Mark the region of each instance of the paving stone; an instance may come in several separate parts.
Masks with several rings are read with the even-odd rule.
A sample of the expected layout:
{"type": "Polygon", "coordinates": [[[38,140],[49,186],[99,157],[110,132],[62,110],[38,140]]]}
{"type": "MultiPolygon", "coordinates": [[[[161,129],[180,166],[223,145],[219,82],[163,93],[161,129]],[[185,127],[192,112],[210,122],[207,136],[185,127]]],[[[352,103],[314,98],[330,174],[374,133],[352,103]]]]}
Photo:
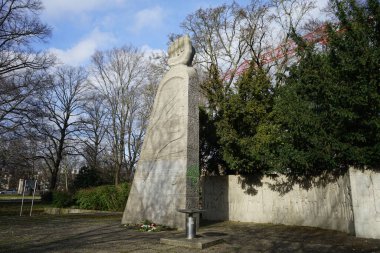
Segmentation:
{"type": "Polygon", "coordinates": [[[204,249],[190,248],[159,243],[161,238],[171,238],[185,235],[183,231],[141,232],[123,227],[120,223],[121,215],[86,215],[82,214],[53,216],[44,214],[40,216],[30,217],[8,216],[0,216],[0,253],[7,253],[69,253],[101,253],[105,252],[110,253],[138,252],[191,253],[201,252],[214,253],[240,253],[244,252],[255,253],[331,253],[380,253],[380,240],[358,238],[341,232],[307,227],[300,227],[266,224],[227,222],[202,223],[197,233],[213,238],[223,237],[224,242],[204,249]]]}

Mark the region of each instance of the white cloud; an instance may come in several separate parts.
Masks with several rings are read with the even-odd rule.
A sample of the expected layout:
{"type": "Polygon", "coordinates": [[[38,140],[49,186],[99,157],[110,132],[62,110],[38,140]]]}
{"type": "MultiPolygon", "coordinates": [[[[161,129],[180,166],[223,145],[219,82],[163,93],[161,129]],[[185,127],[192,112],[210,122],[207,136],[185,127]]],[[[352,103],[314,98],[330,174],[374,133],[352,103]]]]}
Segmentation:
{"type": "Polygon", "coordinates": [[[142,46],[141,47],[141,51],[145,53],[143,54],[150,56],[150,55],[161,54],[164,52],[162,49],[155,49],[146,44],[142,46]]]}
{"type": "Polygon", "coordinates": [[[145,59],[146,59],[154,63],[159,64],[159,58],[162,58],[166,54],[164,50],[160,49],[156,49],[152,48],[148,45],[147,46],[146,44],[141,47],[141,50],[144,54],[145,59]]]}
{"type": "Polygon", "coordinates": [[[317,19],[317,18],[323,21],[327,19],[327,16],[325,12],[323,11],[328,5],[329,0],[318,0],[314,2],[316,7],[314,10],[312,10],[309,16],[312,18],[317,19]]]}
{"type": "Polygon", "coordinates": [[[66,50],[55,48],[51,48],[50,51],[56,55],[61,63],[76,66],[81,65],[87,63],[93,53],[98,49],[100,49],[112,44],[116,41],[115,37],[111,34],[102,32],[95,28],[90,34],[80,41],[74,46],[66,50]]]}
{"type": "Polygon", "coordinates": [[[143,29],[144,28],[154,28],[158,27],[162,25],[164,16],[164,12],[162,8],[160,6],[156,6],[156,7],[144,9],[136,13],[135,17],[135,21],[134,25],[132,29],[133,31],[137,32],[143,29]]]}

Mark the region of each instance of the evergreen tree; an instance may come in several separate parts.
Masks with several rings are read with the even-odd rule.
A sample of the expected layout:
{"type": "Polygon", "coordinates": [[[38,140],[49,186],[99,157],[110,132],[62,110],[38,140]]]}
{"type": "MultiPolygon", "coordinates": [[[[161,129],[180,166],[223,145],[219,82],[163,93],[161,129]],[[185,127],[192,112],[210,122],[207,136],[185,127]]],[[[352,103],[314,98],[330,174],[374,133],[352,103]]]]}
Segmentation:
{"type": "Polygon", "coordinates": [[[264,171],[268,169],[265,151],[260,145],[260,127],[264,125],[271,110],[273,105],[273,92],[269,78],[265,70],[257,67],[252,63],[250,67],[241,77],[236,84],[236,90],[231,90],[221,105],[220,115],[220,119],[217,123],[217,133],[219,137],[224,159],[230,169],[243,174],[260,171],[264,171]]]}
{"type": "Polygon", "coordinates": [[[220,110],[222,102],[225,99],[223,83],[216,65],[211,64],[210,71],[208,74],[208,78],[201,84],[201,89],[208,102],[206,106],[200,108],[199,114],[200,128],[200,166],[203,171],[212,174],[228,173],[228,169],[224,160],[223,159],[222,148],[220,144],[220,140],[217,134],[218,129],[216,124],[220,119],[220,110]]]}
{"type": "Polygon", "coordinates": [[[76,176],[74,181],[73,184],[75,190],[92,187],[98,186],[102,184],[102,181],[97,171],[93,168],[85,166],[83,166],[79,171],[78,175],[76,176]]]}
{"type": "Polygon", "coordinates": [[[299,63],[291,67],[285,86],[281,87],[271,116],[277,127],[277,131],[272,132],[272,143],[276,143],[276,148],[271,152],[274,159],[273,166],[275,170],[301,177],[344,172],[349,166],[364,167],[375,167],[379,165],[380,157],[380,58],[379,40],[380,36],[380,9],[378,0],[369,0],[365,3],[349,0],[345,1],[334,1],[333,5],[339,25],[330,24],[327,28],[328,34],[328,42],[325,52],[314,48],[308,48],[300,52],[301,59],[299,63]]]}

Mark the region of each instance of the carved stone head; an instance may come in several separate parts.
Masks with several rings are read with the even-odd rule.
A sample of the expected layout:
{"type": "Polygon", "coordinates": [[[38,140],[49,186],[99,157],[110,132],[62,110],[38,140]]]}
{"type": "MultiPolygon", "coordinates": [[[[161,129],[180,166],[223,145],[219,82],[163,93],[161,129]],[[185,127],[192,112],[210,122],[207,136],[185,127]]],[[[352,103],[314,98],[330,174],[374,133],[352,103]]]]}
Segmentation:
{"type": "Polygon", "coordinates": [[[189,66],[191,66],[193,58],[195,54],[195,50],[192,45],[190,39],[191,38],[187,35],[181,37],[176,39],[170,46],[168,50],[168,53],[169,57],[168,62],[169,66],[174,66],[179,64],[183,64],[189,66]]]}

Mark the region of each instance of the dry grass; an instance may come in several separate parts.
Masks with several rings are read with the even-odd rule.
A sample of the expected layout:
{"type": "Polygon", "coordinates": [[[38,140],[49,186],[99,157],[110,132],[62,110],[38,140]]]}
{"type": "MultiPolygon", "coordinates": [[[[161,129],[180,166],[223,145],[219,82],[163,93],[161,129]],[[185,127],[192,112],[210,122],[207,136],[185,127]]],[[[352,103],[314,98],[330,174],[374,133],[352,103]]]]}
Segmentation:
{"type": "MultiPolygon", "coordinates": [[[[1,202],[0,200],[0,217],[3,216],[11,216],[20,215],[21,203],[21,201],[15,202],[7,202],[5,201],[1,202]]],[[[35,202],[33,206],[32,215],[39,215],[43,213],[43,209],[48,206],[50,206],[46,204],[42,204],[38,202],[35,202]]],[[[30,214],[31,202],[25,202],[23,206],[23,215],[29,215],[30,214]]]]}

